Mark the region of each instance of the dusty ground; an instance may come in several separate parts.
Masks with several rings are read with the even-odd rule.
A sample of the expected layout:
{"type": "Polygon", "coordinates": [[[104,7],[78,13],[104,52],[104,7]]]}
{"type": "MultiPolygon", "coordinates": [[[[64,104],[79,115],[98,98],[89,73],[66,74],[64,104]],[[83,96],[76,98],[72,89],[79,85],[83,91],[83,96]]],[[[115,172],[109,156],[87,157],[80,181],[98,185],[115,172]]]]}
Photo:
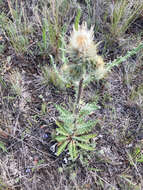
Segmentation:
{"type": "MultiPolygon", "coordinates": [[[[34,55],[33,57],[26,54],[22,56],[16,55],[14,51],[0,29],[0,34],[1,38],[0,43],[4,45],[4,49],[0,56],[0,75],[0,139],[5,145],[7,152],[1,150],[0,163],[0,189],[19,190],[81,190],[139,190],[143,189],[143,162],[137,162],[136,158],[134,155],[138,146],[142,151],[143,143],[143,68],[142,51],[130,58],[119,66],[113,68],[106,78],[97,83],[93,81],[83,93],[84,100],[88,101],[97,99],[101,109],[96,111],[93,117],[98,119],[99,123],[94,130],[98,135],[96,139],[97,146],[95,151],[84,155],[82,159],[79,159],[74,163],[68,161],[66,153],[58,157],[55,155],[56,147],[56,143],[52,140],[51,135],[56,128],[55,119],[58,115],[53,103],[60,104],[68,104],[69,100],[74,98],[74,89],[68,89],[64,91],[58,89],[52,85],[43,85],[41,82],[42,79],[41,68],[44,64],[48,64],[48,57],[43,59],[43,57],[34,55]],[[20,87],[22,96],[18,96],[13,89],[12,84],[17,82],[20,87]],[[42,104],[46,104],[46,110],[44,114],[41,109],[42,104]]],[[[143,30],[143,20],[142,17],[133,23],[125,35],[126,42],[125,45],[115,41],[112,46],[108,45],[106,51],[104,49],[106,42],[104,36],[99,31],[95,35],[98,41],[103,40],[99,47],[99,53],[104,55],[104,57],[107,62],[125,53],[137,45],[137,34],[143,30]]],[[[8,12],[7,4],[3,3],[0,7],[1,10],[8,12]]],[[[85,3],[81,1],[81,7],[86,11],[85,3]]],[[[88,12],[85,12],[82,19],[86,18],[88,12]]],[[[32,2],[29,1],[30,8],[32,2]]]]}

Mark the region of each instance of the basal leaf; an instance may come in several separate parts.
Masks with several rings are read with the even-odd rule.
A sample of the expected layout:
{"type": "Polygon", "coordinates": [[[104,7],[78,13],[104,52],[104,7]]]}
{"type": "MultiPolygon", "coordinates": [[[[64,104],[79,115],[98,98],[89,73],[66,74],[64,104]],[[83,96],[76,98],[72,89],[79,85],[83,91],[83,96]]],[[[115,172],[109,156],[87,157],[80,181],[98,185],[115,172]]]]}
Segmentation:
{"type": "Polygon", "coordinates": [[[62,123],[58,121],[56,121],[57,126],[62,130],[58,130],[61,131],[60,134],[67,135],[71,134],[73,132],[72,129],[73,129],[72,126],[74,124],[69,124],[69,125],[66,123],[62,123]]]}
{"type": "Polygon", "coordinates": [[[60,120],[64,122],[64,124],[68,126],[68,128],[70,124],[71,125],[74,121],[74,115],[72,114],[73,113],[67,110],[63,107],[58,105],[55,105],[60,114],[59,119],[60,120]]]}
{"type": "Polygon", "coordinates": [[[57,118],[59,118],[59,120],[63,121],[64,124],[69,128],[70,126],[70,129],[74,121],[74,119],[73,115],[67,115],[66,117],[61,115],[57,118]]]}
{"type": "Polygon", "coordinates": [[[88,142],[88,139],[85,139],[80,136],[78,137],[76,136],[72,138],[75,140],[84,142],[88,142]]]}
{"type": "Polygon", "coordinates": [[[76,123],[79,124],[85,123],[85,116],[81,116],[81,114],[77,119],[76,123]]]}
{"type": "Polygon", "coordinates": [[[59,142],[61,142],[67,140],[67,136],[57,136],[55,139],[59,142]]]}
{"type": "Polygon", "coordinates": [[[83,149],[91,151],[95,150],[96,149],[92,147],[87,144],[80,143],[76,143],[77,145],[78,146],[83,149]]]}
{"type": "Polygon", "coordinates": [[[58,148],[57,152],[57,156],[58,156],[64,151],[66,147],[69,142],[67,141],[63,142],[58,148]]]}
{"type": "Polygon", "coordinates": [[[98,121],[89,121],[82,124],[83,125],[78,125],[77,128],[76,134],[79,135],[90,132],[92,128],[96,125],[98,121]]]}
{"type": "Polygon", "coordinates": [[[61,128],[58,128],[56,129],[57,133],[58,133],[65,136],[68,136],[70,134],[68,132],[61,128]]]}
{"type": "Polygon", "coordinates": [[[61,115],[66,116],[67,115],[71,115],[72,113],[67,110],[63,107],[58,105],[55,105],[56,109],[58,110],[61,115]]]}
{"type": "Polygon", "coordinates": [[[71,141],[68,146],[69,152],[70,155],[72,160],[75,160],[77,158],[77,154],[76,145],[74,141],[71,141]]]}
{"type": "Polygon", "coordinates": [[[90,141],[88,140],[91,139],[97,136],[97,134],[90,134],[88,135],[78,136],[72,137],[75,139],[79,141],[86,142],[90,141]]]}
{"type": "Polygon", "coordinates": [[[62,123],[61,123],[57,120],[56,119],[56,124],[58,127],[63,129],[63,127],[62,123]]]}
{"type": "Polygon", "coordinates": [[[84,106],[83,106],[79,113],[79,115],[87,115],[92,113],[96,110],[100,108],[96,103],[88,103],[84,106]]]}

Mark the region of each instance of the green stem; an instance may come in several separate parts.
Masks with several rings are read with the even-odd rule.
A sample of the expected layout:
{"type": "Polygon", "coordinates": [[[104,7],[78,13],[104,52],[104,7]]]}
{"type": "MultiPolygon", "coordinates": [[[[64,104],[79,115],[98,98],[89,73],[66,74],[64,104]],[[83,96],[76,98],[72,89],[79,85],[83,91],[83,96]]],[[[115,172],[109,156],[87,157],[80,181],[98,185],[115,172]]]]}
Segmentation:
{"type": "Polygon", "coordinates": [[[135,48],[127,53],[124,57],[120,57],[116,59],[116,60],[111,63],[108,63],[106,69],[108,71],[109,71],[113,68],[112,67],[116,66],[125,61],[130,57],[133,55],[134,55],[142,49],[143,49],[143,43],[142,43],[136,48],[135,48]]]}
{"type": "Polygon", "coordinates": [[[82,94],[83,88],[83,80],[85,79],[81,78],[79,82],[78,90],[77,94],[77,98],[74,106],[74,111],[73,112],[75,116],[74,125],[75,131],[76,129],[76,123],[78,115],[79,109],[79,105],[82,94]]]}
{"type": "Polygon", "coordinates": [[[79,82],[78,93],[77,95],[76,106],[78,108],[80,100],[82,94],[83,88],[83,79],[84,81],[83,77],[79,82]]]}

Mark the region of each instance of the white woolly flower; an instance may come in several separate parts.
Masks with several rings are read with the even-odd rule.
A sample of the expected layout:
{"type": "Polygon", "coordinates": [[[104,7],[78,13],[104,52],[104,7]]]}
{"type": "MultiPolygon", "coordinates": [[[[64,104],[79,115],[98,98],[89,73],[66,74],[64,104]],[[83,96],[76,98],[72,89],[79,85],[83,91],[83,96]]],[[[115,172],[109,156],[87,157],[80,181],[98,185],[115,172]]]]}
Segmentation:
{"type": "Polygon", "coordinates": [[[85,53],[90,47],[91,49],[91,45],[92,47],[94,43],[93,42],[94,35],[93,28],[92,26],[90,30],[87,29],[87,23],[85,22],[83,23],[81,24],[83,25],[78,26],[78,30],[75,29],[75,26],[73,26],[73,30],[71,34],[70,41],[70,48],[78,51],[82,53],[85,53]]]}
{"type": "Polygon", "coordinates": [[[70,37],[69,42],[69,48],[78,52],[79,53],[78,56],[83,57],[83,62],[84,60],[85,59],[91,61],[92,65],[95,65],[96,70],[95,74],[97,79],[99,79],[103,78],[106,74],[105,64],[102,58],[102,57],[97,54],[97,47],[99,43],[97,44],[94,43],[94,36],[93,25],[90,30],[88,30],[86,21],[82,25],[78,26],[78,30],[76,30],[75,26],[73,26],[73,30],[70,37]]]}

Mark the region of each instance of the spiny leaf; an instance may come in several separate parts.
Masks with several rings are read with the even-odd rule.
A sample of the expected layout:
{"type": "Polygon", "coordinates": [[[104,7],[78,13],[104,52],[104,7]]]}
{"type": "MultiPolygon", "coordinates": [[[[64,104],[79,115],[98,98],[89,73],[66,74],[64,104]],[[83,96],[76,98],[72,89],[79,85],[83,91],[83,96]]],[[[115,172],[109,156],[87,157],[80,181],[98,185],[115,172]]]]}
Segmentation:
{"type": "Polygon", "coordinates": [[[81,112],[80,110],[79,115],[87,115],[92,113],[96,110],[100,108],[96,103],[87,103],[86,105],[82,107],[81,112]]]}
{"type": "Polygon", "coordinates": [[[96,149],[92,147],[87,144],[80,143],[76,143],[77,145],[78,146],[83,149],[91,151],[95,150],[96,149]]]}
{"type": "Polygon", "coordinates": [[[76,145],[74,141],[71,141],[68,146],[69,152],[70,155],[72,160],[75,160],[77,158],[77,154],[76,145]]]}
{"type": "Polygon", "coordinates": [[[139,43],[141,44],[137,47],[133,49],[132,50],[127,52],[127,53],[124,57],[120,57],[113,61],[112,64],[110,61],[107,65],[106,70],[109,71],[115,66],[116,66],[125,61],[130,57],[133,55],[134,55],[140,51],[142,48],[143,50],[143,43],[139,43]]]}
{"type": "Polygon", "coordinates": [[[65,130],[61,128],[58,128],[56,129],[57,133],[58,133],[62,135],[67,136],[69,135],[65,130]]]}
{"type": "Polygon", "coordinates": [[[61,130],[60,129],[61,133],[59,134],[67,135],[71,132],[70,131],[67,126],[66,128],[62,123],[57,120],[56,123],[57,125],[61,130]]]}
{"type": "Polygon", "coordinates": [[[92,131],[90,130],[96,125],[98,121],[89,121],[85,123],[84,123],[81,125],[77,126],[76,134],[79,135],[92,131]]]}
{"type": "Polygon", "coordinates": [[[59,128],[63,129],[63,127],[62,123],[61,123],[57,120],[56,119],[56,124],[59,128]]]}
{"type": "Polygon", "coordinates": [[[97,136],[97,134],[90,134],[88,135],[78,136],[72,137],[75,139],[79,141],[88,142],[89,140],[90,139],[91,139],[97,136]]]}
{"type": "Polygon", "coordinates": [[[55,104],[56,109],[58,110],[60,114],[66,116],[67,115],[71,115],[72,113],[67,110],[63,107],[55,104]]]}
{"type": "Polygon", "coordinates": [[[63,121],[65,124],[66,125],[68,126],[72,124],[74,120],[74,117],[72,113],[64,108],[64,107],[57,105],[55,105],[55,106],[59,112],[60,113],[59,120],[63,121]]]}
{"type": "Polygon", "coordinates": [[[64,124],[60,123],[62,122],[56,121],[57,126],[61,129],[61,133],[59,134],[67,135],[71,134],[73,132],[72,130],[72,126],[71,122],[69,125],[65,122],[64,124]]]}
{"type": "Polygon", "coordinates": [[[55,139],[59,142],[61,142],[67,140],[67,136],[57,136],[55,139]]]}
{"type": "MultiPolygon", "coordinates": [[[[66,127],[69,128],[70,127],[71,129],[74,121],[74,117],[71,116],[73,115],[62,116],[61,114],[58,118],[59,120],[63,122],[66,127]]],[[[68,130],[68,129],[67,128],[67,130],[68,130]]]]}
{"type": "Polygon", "coordinates": [[[80,116],[77,118],[77,122],[75,123],[80,124],[85,123],[85,116],[80,116]]]}
{"type": "Polygon", "coordinates": [[[66,147],[69,142],[67,141],[63,142],[58,148],[57,152],[57,156],[58,156],[64,151],[66,147]]]}

